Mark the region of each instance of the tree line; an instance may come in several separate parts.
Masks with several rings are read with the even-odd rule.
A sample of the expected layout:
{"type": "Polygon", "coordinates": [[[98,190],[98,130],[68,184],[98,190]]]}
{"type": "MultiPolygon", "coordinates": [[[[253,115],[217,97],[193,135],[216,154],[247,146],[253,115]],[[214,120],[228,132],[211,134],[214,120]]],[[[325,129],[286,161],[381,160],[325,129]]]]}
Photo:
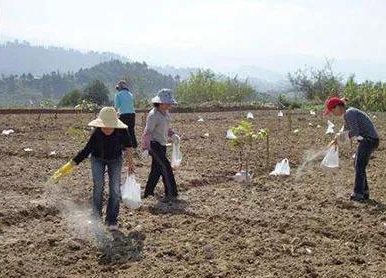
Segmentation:
{"type": "MultiPolygon", "coordinates": [[[[332,62],[331,60],[327,60],[325,66],[320,69],[310,67],[296,70],[296,71],[287,75],[294,89],[302,95],[307,101],[311,101],[315,104],[323,104],[328,97],[334,95],[344,97],[347,99],[348,105],[361,109],[369,111],[386,111],[386,82],[380,81],[376,82],[367,80],[363,82],[359,82],[355,80],[355,75],[351,75],[345,80],[341,74],[333,71],[332,62]]],[[[284,99],[281,95],[280,99],[284,99]]]]}

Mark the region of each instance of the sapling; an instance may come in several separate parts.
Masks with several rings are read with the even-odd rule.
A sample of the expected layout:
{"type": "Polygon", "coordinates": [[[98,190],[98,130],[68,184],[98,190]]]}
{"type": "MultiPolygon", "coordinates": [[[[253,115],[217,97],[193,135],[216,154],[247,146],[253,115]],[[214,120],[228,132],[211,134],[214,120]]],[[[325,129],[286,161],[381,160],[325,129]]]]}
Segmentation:
{"type": "Polygon", "coordinates": [[[292,110],[293,109],[289,108],[287,113],[288,119],[288,132],[290,133],[292,129],[292,110]]]}
{"type": "Polygon", "coordinates": [[[242,120],[239,124],[231,129],[236,138],[230,139],[232,147],[238,150],[239,154],[240,168],[240,172],[245,166],[246,176],[246,184],[250,184],[251,180],[250,181],[249,168],[249,161],[252,154],[252,150],[255,142],[263,141],[268,139],[268,133],[266,129],[262,129],[258,132],[254,132],[252,123],[246,120],[242,120]]]}

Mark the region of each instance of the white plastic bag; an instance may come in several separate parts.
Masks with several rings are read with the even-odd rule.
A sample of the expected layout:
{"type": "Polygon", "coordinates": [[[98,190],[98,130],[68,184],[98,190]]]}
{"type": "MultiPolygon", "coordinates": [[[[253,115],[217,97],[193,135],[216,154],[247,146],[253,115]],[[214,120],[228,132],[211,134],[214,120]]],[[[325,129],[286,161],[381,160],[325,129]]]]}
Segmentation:
{"type": "Polygon", "coordinates": [[[135,209],[140,207],[142,202],[141,199],[141,189],[140,184],[137,183],[134,175],[128,175],[125,182],[121,187],[121,191],[122,199],[123,203],[124,203],[130,207],[130,208],[135,209]]]}
{"type": "Polygon", "coordinates": [[[204,119],[201,117],[199,117],[198,122],[204,122],[204,119]]]}
{"type": "Polygon", "coordinates": [[[312,110],[310,110],[310,114],[312,115],[316,115],[316,112],[312,110]]]}
{"type": "Polygon", "coordinates": [[[231,129],[230,129],[226,131],[228,132],[227,133],[226,138],[230,140],[232,140],[237,139],[237,138],[231,129]]]}
{"type": "Polygon", "coordinates": [[[9,135],[15,132],[14,131],[13,129],[7,129],[9,130],[4,130],[2,131],[2,135],[9,135]]]}
{"type": "Polygon", "coordinates": [[[270,175],[276,175],[274,176],[281,175],[290,175],[290,169],[289,160],[286,158],[280,162],[276,164],[274,171],[271,172],[270,175]]]}
{"type": "Polygon", "coordinates": [[[235,181],[240,183],[247,182],[249,179],[250,181],[251,175],[244,170],[239,171],[241,172],[236,173],[233,177],[235,181]]]}
{"type": "Polygon", "coordinates": [[[328,126],[326,132],[326,134],[334,134],[334,129],[333,129],[335,126],[332,122],[328,120],[327,124],[328,126]]]}
{"type": "Polygon", "coordinates": [[[324,158],[321,163],[322,168],[323,167],[330,168],[338,168],[339,166],[339,151],[338,146],[334,145],[327,149],[326,154],[324,158]]]}
{"type": "Polygon", "coordinates": [[[250,112],[248,112],[247,117],[247,119],[254,119],[254,117],[252,113],[250,112]]]}
{"type": "Polygon", "coordinates": [[[282,111],[279,111],[278,113],[278,117],[283,117],[284,115],[282,111]]]}
{"type": "Polygon", "coordinates": [[[171,165],[174,169],[175,168],[179,167],[182,161],[182,154],[180,150],[180,145],[179,141],[174,141],[176,142],[173,142],[172,152],[172,156],[171,165]]]}

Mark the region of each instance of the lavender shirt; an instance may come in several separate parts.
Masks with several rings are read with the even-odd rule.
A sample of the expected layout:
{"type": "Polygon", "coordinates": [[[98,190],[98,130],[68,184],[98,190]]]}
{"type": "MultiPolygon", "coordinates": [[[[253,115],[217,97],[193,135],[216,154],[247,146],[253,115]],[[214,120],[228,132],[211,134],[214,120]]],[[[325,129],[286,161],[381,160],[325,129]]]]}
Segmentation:
{"type": "Polygon", "coordinates": [[[153,108],[149,113],[147,117],[146,128],[145,126],[144,134],[142,138],[142,149],[150,149],[150,141],[155,141],[159,143],[163,146],[166,146],[169,137],[173,135],[174,131],[170,127],[170,117],[169,113],[165,112],[161,112],[158,108],[153,108]]]}

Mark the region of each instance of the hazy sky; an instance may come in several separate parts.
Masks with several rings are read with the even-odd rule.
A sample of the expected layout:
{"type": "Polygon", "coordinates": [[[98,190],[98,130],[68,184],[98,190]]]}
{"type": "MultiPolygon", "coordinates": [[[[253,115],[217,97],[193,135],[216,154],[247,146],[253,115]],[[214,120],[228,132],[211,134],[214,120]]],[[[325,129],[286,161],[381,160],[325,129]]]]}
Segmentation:
{"type": "Polygon", "coordinates": [[[134,60],[145,61],[152,64],[171,64],[177,66],[205,66],[217,69],[246,64],[253,64],[263,57],[294,54],[303,54],[341,59],[380,60],[385,61],[386,39],[386,1],[382,0],[268,0],[159,0],[145,1],[111,0],[107,1],[89,0],[0,0],[0,39],[11,37],[29,40],[41,44],[51,44],[74,48],[112,51],[125,55],[134,60]]]}

